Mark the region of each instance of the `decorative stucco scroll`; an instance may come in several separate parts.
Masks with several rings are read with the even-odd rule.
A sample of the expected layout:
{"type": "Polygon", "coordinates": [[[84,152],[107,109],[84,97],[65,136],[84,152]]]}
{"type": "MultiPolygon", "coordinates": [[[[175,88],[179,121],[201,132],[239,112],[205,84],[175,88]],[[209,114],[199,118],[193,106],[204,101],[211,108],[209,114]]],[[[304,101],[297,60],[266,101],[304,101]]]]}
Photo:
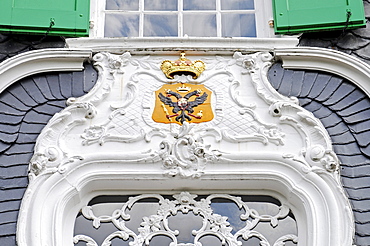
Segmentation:
{"type": "Polygon", "coordinates": [[[148,56],[133,56],[127,52],[121,55],[115,55],[107,53],[99,53],[94,56],[94,63],[99,73],[98,82],[91,92],[80,98],[71,98],[68,102],[70,106],[52,119],[41,135],[44,141],[38,141],[30,166],[31,178],[45,173],[64,172],[68,165],[84,158],[84,156],[98,152],[102,155],[113,153],[131,155],[130,160],[146,163],[158,162],[158,168],[163,170],[163,175],[187,177],[200,177],[208,165],[213,163],[232,162],[234,157],[242,153],[255,152],[280,152],[284,158],[290,158],[305,164],[305,171],[312,171],[329,174],[338,179],[338,160],[333,152],[329,137],[321,123],[310,113],[299,106],[296,98],[286,98],[272,89],[266,75],[273,60],[271,53],[256,53],[243,55],[237,51],[232,57],[224,56],[210,56],[203,59],[208,69],[197,79],[183,75],[176,75],[174,80],[166,78],[159,68],[160,62],[166,57],[148,56]],[[173,83],[202,84],[212,92],[211,110],[215,116],[210,122],[196,123],[187,122],[182,125],[153,122],[152,116],[155,105],[155,97],[154,92],[164,85],[173,83]]]}

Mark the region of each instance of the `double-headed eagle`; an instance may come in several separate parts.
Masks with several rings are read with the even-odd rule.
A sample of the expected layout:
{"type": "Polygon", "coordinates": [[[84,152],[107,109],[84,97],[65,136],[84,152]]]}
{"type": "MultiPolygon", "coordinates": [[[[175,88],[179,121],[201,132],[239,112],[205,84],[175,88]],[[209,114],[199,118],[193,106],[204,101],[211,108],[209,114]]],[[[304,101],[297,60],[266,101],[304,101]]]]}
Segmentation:
{"type": "Polygon", "coordinates": [[[199,105],[204,103],[208,96],[206,92],[201,95],[202,90],[196,90],[188,93],[183,97],[178,93],[174,92],[170,90],[166,90],[166,97],[161,93],[158,94],[159,99],[165,104],[171,107],[173,107],[172,111],[174,114],[172,115],[166,114],[166,117],[169,119],[176,116],[175,120],[183,124],[183,122],[187,120],[190,121],[192,120],[191,116],[192,117],[199,119],[202,117],[202,112],[200,112],[196,115],[193,114],[194,110],[193,108],[199,105]],[[178,101],[172,101],[171,96],[175,97],[178,101]],[[192,101],[188,100],[193,96],[197,97],[192,101]]]}

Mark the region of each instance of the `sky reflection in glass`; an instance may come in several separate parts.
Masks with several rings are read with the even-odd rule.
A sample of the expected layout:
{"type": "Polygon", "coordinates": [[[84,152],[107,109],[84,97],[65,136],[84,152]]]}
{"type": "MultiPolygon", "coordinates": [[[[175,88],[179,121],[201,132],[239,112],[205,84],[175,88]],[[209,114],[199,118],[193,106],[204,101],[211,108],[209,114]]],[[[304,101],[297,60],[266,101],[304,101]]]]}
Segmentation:
{"type": "Polygon", "coordinates": [[[254,9],[254,0],[221,0],[221,9],[224,10],[247,10],[254,9]]]}
{"type": "Polygon", "coordinates": [[[183,21],[184,27],[183,33],[188,35],[189,36],[208,37],[212,37],[217,36],[216,21],[216,15],[214,14],[200,14],[184,13],[183,17],[183,21]]]}
{"type": "Polygon", "coordinates": [[[144,3],[144,9],[146,10],[150,10],[167,11],[174,11],[178,9],[178,4],[177,0],[145,0],[144,3]]]}
{"type": "Polygon", "coordinates": [[[157,14],[146,14],[148,15],[144,15],[144,35],[145,37],[154,36],[159,36],[163,37],[170,36],[178,36],[178,32],[177,27],[178,29],[177,18],[178,18],[176,14],[167,15],[157,14]]]}
{"type": "Polygon", "coordinates": [[[214,1],[209,0],[205,1],[193,0],[183,0],[183,8],[185,11],[188,10],[216,10],[216,2],[213,0],[214,1]]]}
{"type": "Polygon", "coordinates": [[[105,27],[105,31],[104,36],[107,37],[137,37],[139,34],[139,15],[137,14],[107,14],[106,16],[105,27]]]}
{"type": "Polygon", "coordinates": [[[139,0],[106,0],[106,10],[139,10],[139,0]]]}
{"type": "Polygon", "coordinates": [[[256,37],[256,29],[255,18],[254,14],[241,14],[229,13],[226,13],[222,14],[222,36],[225,37],[256,37]]]}

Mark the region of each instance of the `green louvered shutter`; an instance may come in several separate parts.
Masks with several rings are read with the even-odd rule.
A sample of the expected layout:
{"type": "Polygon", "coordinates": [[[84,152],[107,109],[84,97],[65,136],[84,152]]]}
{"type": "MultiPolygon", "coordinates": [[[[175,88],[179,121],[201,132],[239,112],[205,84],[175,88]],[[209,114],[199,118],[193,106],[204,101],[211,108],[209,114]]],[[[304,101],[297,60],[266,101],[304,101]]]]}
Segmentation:
{"type": "Polygon", "coordinates": [[[89,26],[89,17],[90,7],[89,0],[0,0],[0,31],[8,33],[48,34],[49,35],[76,36],[88,36],[89,26]]]}
{"type": "Polygon", "coordinates": [[[364,13],[364,6],[362,0],[273,0],[274,8],[274,18],[275,34],[293,34],[303,32],[325,30],[330,30],[362,27],[366,25],[364,13]]]}

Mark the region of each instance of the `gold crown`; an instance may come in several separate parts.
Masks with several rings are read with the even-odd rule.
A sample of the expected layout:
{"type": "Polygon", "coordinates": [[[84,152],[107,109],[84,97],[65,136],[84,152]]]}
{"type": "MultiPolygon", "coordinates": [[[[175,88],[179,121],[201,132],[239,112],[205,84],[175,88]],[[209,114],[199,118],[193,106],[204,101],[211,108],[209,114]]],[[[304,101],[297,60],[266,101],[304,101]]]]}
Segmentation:
{"type": "Polygon", "coordinates": [[[163,61],[161,65],[161,69],[166,76],[168,78],[173,79],[175,74],[179,75],[181,74],[190,75],[194,78],[192,79],[197,79],[200,75],[205,69],[205,65],[203,61],[198,60],[194,62],[193,62],[185,57],[185,52],[181,52],[180,57],[178,60],[174,61],[167,60],[163,61]]]}

